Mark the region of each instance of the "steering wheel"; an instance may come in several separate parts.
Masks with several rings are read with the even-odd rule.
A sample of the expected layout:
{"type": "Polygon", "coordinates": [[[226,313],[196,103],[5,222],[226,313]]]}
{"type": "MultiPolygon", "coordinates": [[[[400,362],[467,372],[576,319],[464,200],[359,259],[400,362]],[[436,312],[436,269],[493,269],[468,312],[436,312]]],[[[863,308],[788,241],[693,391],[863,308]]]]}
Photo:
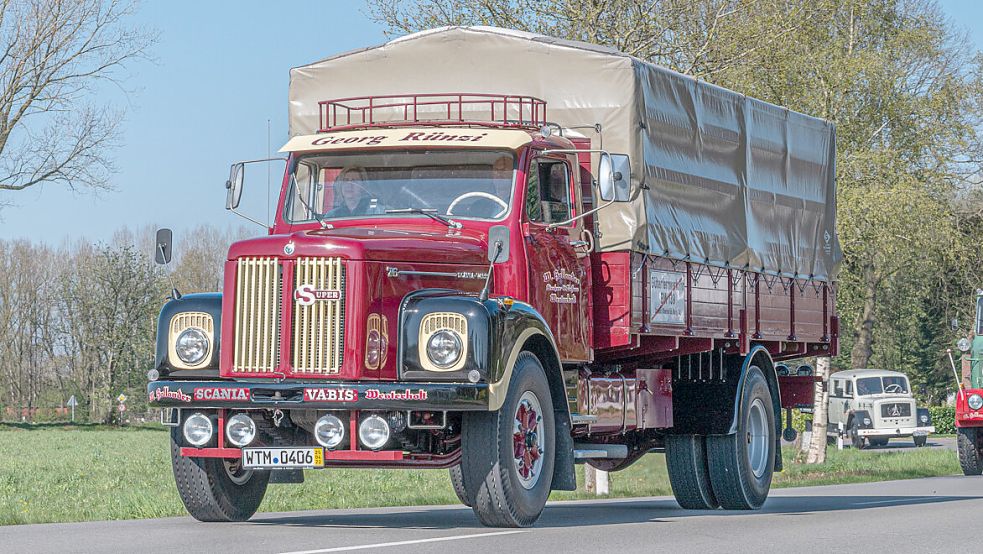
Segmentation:
{"type": "Polygon", "coordinates": [[[481,198],[493,201],[502,207],[502,209],[491,217],[496,218],[501,216],[508,210],[508,204],[500,198],[492,194],[478,191],[470,191],[462,194],[455,198],[449,205],[446,211],[446,215],[453,215],[453,209],[462,201],[471,198],[481,198]]]}
{"type": "Polygon", "coordinates": [[[890,384],[885,387],[884,390],[887,393],[902,393],[903,389],[900,384],[894,383],[895,384],[890,384]]]}

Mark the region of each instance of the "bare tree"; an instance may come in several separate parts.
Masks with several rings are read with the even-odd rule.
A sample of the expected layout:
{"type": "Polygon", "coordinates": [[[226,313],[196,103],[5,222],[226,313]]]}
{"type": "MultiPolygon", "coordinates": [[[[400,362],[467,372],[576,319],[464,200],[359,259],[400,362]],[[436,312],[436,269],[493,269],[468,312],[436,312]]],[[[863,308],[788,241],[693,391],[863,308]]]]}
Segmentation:
{"type": "Polygon", "coordinates": [[[142,57],[155,39],[154,34],[129,26],[134,4],[121,0],[0,0],[0,190],[18,191],[42,183],[57,183],[73,189],[83,187],[108,188],[108,179],[114,168],[107,151],[113,146],[121,111],[89,103],[94,85],[101,81],[120,82],[121,70],[130,62],[142,57]]]}

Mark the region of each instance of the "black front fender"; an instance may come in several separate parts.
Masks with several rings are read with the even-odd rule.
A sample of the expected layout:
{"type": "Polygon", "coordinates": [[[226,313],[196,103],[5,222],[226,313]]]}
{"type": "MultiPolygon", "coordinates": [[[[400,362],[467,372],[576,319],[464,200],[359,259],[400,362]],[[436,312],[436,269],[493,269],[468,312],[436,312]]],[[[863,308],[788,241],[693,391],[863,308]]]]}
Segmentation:
{"type": "Polygon", "coordinates": [[[216,375],[219,365],[221,343],[222,303],[222,294],[217,292],[188,294],[176,299],[172,299],[162,307],[158,320],[156,341],[155,362],[154,366],[160,373],[162,377],[171,374],[172,366],[169,356],[170,327],[172,319],[179,314],[189,312],[201,312],[209,314],[212,318],[214,329],[212,342],[208,361],[199,368],[188,370],[175,370],[174,377],[198,377],[216,375]]]}

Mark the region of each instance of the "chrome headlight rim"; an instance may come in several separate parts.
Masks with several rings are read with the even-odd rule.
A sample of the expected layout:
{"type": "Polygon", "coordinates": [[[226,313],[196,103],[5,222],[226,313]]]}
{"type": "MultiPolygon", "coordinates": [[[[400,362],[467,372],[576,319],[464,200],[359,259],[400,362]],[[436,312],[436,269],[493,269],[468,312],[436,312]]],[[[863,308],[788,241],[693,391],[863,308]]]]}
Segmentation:
{"type": "Polygon", "coordinates": [[[464,342],[462,337],[454,330],[445,328],[436,330],[427,340],[426,353],[429,360],[435,367],[442,369],[448,369],[454,367],[461,359],[464,349],[464,342]],[[441,355],[438,349],[448,349],[447,354],[441,355]],[[448,357],[449,352],[453,355],[448,357]],[[440,341],[439,345],[436,341],[440,341]]]}
{"type": "Polygon", "coordinates": [[[980,410],[983,406],[983,396],[974,393],[968,397],[967,401],[967,405],[973,410],[980,410]]]}
{"type": "Polygon", "coordinates": [[[214,434],[214,426],[210,417],[200,412],[196,412],[186,419],[182,427],[182,431],[184,438],[191,446],[198,447],[202,447],[210,442],[214,434]],[[204,431],[203,435],[196,434],[195,431],[204,431]],[[193,427],[198,424],[202,427],[193,427]]]}
{"type": "Polygon", "coordinates": [[[237,447],[244,447],[249,445],[255,440],[257,432],[257,428],[255,423],[251,417],[243,413],[239,413],[234,415],[227,420],[225,432],[230,443],[237,447]],[[244,425],[248,431],[244,436],[249,438],[237,440],[232,430],[238,425],[244,425]]]}
{"type": "Polygon", "coordinates": [[[371,414],[361,420],[359,424],[358,433],[359,442],[364,446],[370,450],[377,451],[383,448],[389,441],[392,436],[392,431],[387,420],[378,414],[371,414]]]}
{"type": "Polygon", "coordinates": [[[964,337],[957,340],[957,349],[964,353],[969,351],[971,347],[971,343],[969,339],[964,337]]]}
{"type": "Polygon", "coordinates": [[[174,342],[174,351],[180,361],[189,366],[197,366],[207,361],[210,353],[211,347],[207,332],[203,328],[191,326],[185,329],[178,334],[174,342]],[[195,353],[189,354],[182,348],[187,348],[187,345],[181,344],[186,340],[193,340],[199,343],[195,353]]]}
{"type": "Polygon", "coordinates": [[[334,449],[341,445],[345,438],[345,425],[341,418],[333,414],[324,414],[316,421],[313,434],[317,442],[326,448],[330,449],[334,449]],[[325,436],[322,436],[322,431],[326,431],[325,436]],[[336,434],[331,432],[336,430],[336,434]]]}

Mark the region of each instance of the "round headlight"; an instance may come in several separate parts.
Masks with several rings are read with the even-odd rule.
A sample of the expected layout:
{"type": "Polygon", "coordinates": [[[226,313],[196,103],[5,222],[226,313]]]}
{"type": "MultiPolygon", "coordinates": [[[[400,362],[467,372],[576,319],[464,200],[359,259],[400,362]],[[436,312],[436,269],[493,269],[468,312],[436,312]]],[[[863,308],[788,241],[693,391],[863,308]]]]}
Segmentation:
{"type": "Polygon", "coordinates": [[[183,426],[183,432],[185,440],[193,446],[199,447],[204,445],[210,441],[213,433],[213,426],[210,418],[201,413],[195,413],[187,418],[183,426]]]}
{"type": "Polygon", "coordinates": [[[960,339],[957,343],[957,347],[961,352],[966,352],[970,350],[971,344],[968,339],[964,337],[960,339]]]}
{"type": "Polygon", "coordinates": [[[926,414],[922,414],[919,419],[920,419],[921,423],[927,423],[929,419],[927,415],[926,414]]]}
{"type": "Polygon", "coordinates": [[[440,368],[448,368],[456,364],[459,360],[462,353],[463,344],[461,338],[456,332],[446,329],[442,329],[434,333],[429,339],[427,343],[427,354],[431,362],[436,366],[440,368]]]}
{"type": "Polygon", "coordinates": [[[343,422],[336,416],[329,414],[323,416],[317,420],[314,429],[314,434],[318,443],[327,448],[335,448],[341,443],[345,435],[345,430],[343,422]]]}
{"type": "Polygon", "coordinates": [[[866,427],[867,426],[871,425],[871,419],[866,417],[863,419],[863,423],[866,427]]]}
{"type": "Polygon", "coordinates": [[[242,448],[252,442],[256,435],[256,426],[253,420],[245,414],[237,414],[228,419],[226,426],[226,434],[230,442],[234,445],[242,448]]]}
{"type": "Polygon", "coordinates": [[[970,408],[974,410],[978,410],[983,407],[983,396],[976,394],[972,394],[968,399],[968,404],[970,408]]]}
{"type": "Polygon", "coordinates": [[[372,450],[377,450],[381,448],[388,442],[390,435],[390,429],[388,424],[384,418],[374,414],[363,419],[359,427],[359,440],[363,445],[372,450]]]}
{"type": "Polygon", "coordinates": [[[179,334],[175,342],[175,351],[180,360],[187,365],[195,365],[202,362],[208,353],[209,347],[209,342],[206,333],[201,329],[194,327],[190,327],[179,334]]]}

